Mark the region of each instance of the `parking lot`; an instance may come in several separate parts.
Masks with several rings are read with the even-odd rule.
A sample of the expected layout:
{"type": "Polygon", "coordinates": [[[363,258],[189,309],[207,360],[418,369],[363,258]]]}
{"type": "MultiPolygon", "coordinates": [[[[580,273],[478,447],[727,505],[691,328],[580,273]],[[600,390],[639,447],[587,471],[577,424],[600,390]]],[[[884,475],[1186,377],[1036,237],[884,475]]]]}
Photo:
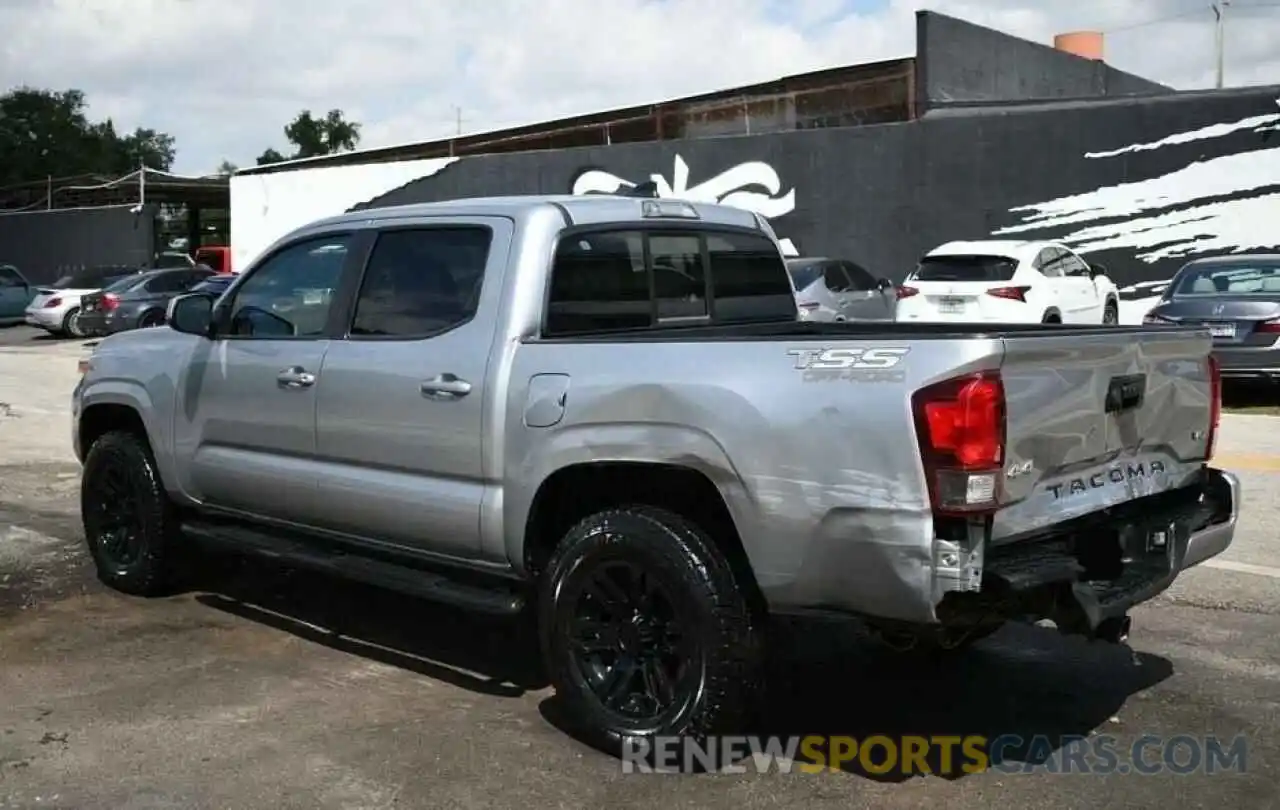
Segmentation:
{"type": "Polygon", "coordinates": [[[932,775],[893,780],[860,772],[687,775],[623,774],[620,763],[582,746],[558,730],[555,706],[536,665],[530,628],[518,622],[481,621],[393,595],[255,563],[212,565],[192,592],[150,602],[109,592],[95,581],[82,548],[78,512],[78,469],[69,445],[68,400],[83,342],[42,340],[25,326],[0,331],[0,696],[0,808],[541,808],[545,807],[822,808],[933,808],[946,801],[1027,807],[1263,807],[1280,803],[1280,742],[1274,734],[1280,714],[1280,433],[1272,416],[1225,415],[1218,462],[1243,477],[1245,507],[1234,546],[1134,613],[1132,650],[1062,638],[1051,630],[1012,628],[937,666],[880,652],[835,626],[783,625],[760,734],[925,735],[1114,735],[1123,748],[1143,735],[1248,738],[1244,773],[1121,775],[987,772],[950,779],[932,775]]]}

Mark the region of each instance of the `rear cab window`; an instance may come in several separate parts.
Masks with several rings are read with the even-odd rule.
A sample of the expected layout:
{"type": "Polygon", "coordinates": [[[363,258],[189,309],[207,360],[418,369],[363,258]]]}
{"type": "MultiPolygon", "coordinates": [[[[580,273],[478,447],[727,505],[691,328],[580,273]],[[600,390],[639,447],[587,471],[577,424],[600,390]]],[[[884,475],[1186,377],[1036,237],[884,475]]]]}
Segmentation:
{"type": "Polygon", "coordinates": [[[945,256],[924,256],[911,279],[916,281],[991,282],[1011,280],[1017,267],[1017,261],[1011,257],[984,255],[949,255],[945,256]]]}
{"type": "Polygon", "coordinates": [[[693,228],[641,228],[593,229],[566,234],[559,240],[552,268],[549,297],[542,333],[548,338],[683,325],[795,321],[797,310],[788,270],[776,245],[762,233],[729,229],[693,228]]]}

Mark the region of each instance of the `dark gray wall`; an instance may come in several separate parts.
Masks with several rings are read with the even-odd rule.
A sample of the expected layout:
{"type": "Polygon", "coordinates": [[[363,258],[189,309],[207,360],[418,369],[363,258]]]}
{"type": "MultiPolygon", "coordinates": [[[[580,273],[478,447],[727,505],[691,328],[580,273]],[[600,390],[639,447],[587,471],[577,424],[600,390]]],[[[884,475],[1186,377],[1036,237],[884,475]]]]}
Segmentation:
{"type": "MultiPolygon", "coordinates": [[[[985,238],[1036,213],[1017,209],[1073,195],[1093,195],[1096,199],[1062,221],[1037,230],[1005,235],[1001,238],[1063,239],[1109,267],[1118,284],[1167,279],[1196,247],[1176,244],[1188,230],[1152,231],[1171,215],[1198,219],[1195,242],[1215,251],[1214,234],[1238,235],[1246,221],[1219,206],[1269,193],[1280,211],[1280,188],[1250,188],[1248,178],[1265,174],[1237,166],[1216,172],[1211,165],[1189,166],[1219,158],[1265,166],[1280,160],[1280,132],[1266,130],[1280,120],[1275,103],[1280,87],[1245,90],[939,112],[911,123],[684,141],[648,143],[465,158],[434,174],[362,204],[355,208],[455,198],[528,193],[569,193],[582,171],[599,168],[635,183],[659,174],[671,183],[677,155],[687,164],[692,187],[744,162],[761,161],[776,171],[781,187],[773,195],[761,185],[740,189],[778,198],[794,190],[796,208],[772,219],[780,238],[792,238],[803,255],[837,255],[860,262],[876,273],[899,281],[923,252],[948,240],[985,238]],[[1216,137],[1190,137],[1193,130],[1260,116],[1253,124],[1216,137]],[[1202,184],[1215,177],[1239,177],[1244,187],[1221,194],[1202,184]],[[1126,148],[1130,151],[1111,157],[1086,157],[1086,153],[1126,148]],[[1169,145],[1138,147],[1182,134],[1169,145]],[[1090,241],[1090,233],[1105,235],[1111,242],[1090,241]],[[1172,255],[1157,255],[1163,241],[1172,255]]],[[[1254,218],[1255,247],[1280,244],[1280,228],[1254,218]]]]}
{"type": "Polygon", "coordinates": [[[90,265],[143,264],[151,260],[155,207],[149,205],[139,214],[132,213],[130,206],[108,208],[76,209],[0,214],[0,264],[16,265],[33,284],[51,283],[69,270],[90,265]]]}
{"type": "Polygon", "coordinates": [[[917,11],[917,104],[921,111],[935,104],[958,101],[999,101],[1041,99],[1058,99],[1168,92],[1168,87],[1116,69],[1104,63],[1060,51],[1052,47],[1010,36],[999,31],[934,12],[917,11]]]}

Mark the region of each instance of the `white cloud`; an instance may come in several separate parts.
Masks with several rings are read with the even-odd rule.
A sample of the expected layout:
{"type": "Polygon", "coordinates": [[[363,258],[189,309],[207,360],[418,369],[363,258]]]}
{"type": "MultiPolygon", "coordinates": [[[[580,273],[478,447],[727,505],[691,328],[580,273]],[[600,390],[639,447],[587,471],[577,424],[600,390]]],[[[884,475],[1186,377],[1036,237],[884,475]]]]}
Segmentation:
{"type": "MultiPolygon", "coordinates": [[[[464,131],[475,131],[704,92],[818,68],[910,55],[914,49],[914,4],[905,0],[661,0],[406,0],[377,4],[317,0],[7,0],[0,5],[0,74],[13,83],[86,90],[96,116],[114,116],[121,127],[150,126],[177,137],[179,172],[210,172],[224,157],[244,166],[269,145],[286,151],[282,128],[298,110],[340,108],[364,125],[363,147],[445,137],[454,131],[454,104],[462,108],[464,131]]],[[[1108,30],[1107,59],[1116,66],[1179,87],[1209,87],[1213,77],[1213,22],[1207,3],[1196,0],[1075,0],[1071,3],[1024,0],[936,0],[928,8],[1047,43],[1056,32],[1085,28],[1108,30]],[[1182,13],[1187,17],[1131,27],[1182,13]]],[[[1280,4],[1238,0],[1231,5],[1226,72],[1230,84],[1280,83],[1280,4]]]]}

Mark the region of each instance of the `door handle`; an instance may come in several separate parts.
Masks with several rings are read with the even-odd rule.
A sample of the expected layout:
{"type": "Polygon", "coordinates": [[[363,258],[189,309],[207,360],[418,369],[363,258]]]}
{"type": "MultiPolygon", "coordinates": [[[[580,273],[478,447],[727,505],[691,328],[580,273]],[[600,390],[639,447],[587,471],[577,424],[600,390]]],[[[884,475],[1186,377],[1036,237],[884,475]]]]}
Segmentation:
{"type": "Polygon", "coordinates": [[[447,399],[454,399],[462,397],[470,393],[472,387],[470,383],[450,373],[444,373],[421,383],[420,388],[421,393],[432,398],[447,399]]]}
{"type": "Polygon", "coordinates": [[[294,389],[304,388],[312,386],[316,380],[315,375],[306,371],[301,366],[295,366],[282,370],[277,376],[277,380],[280,385],[287,388],[294,389]]]}

